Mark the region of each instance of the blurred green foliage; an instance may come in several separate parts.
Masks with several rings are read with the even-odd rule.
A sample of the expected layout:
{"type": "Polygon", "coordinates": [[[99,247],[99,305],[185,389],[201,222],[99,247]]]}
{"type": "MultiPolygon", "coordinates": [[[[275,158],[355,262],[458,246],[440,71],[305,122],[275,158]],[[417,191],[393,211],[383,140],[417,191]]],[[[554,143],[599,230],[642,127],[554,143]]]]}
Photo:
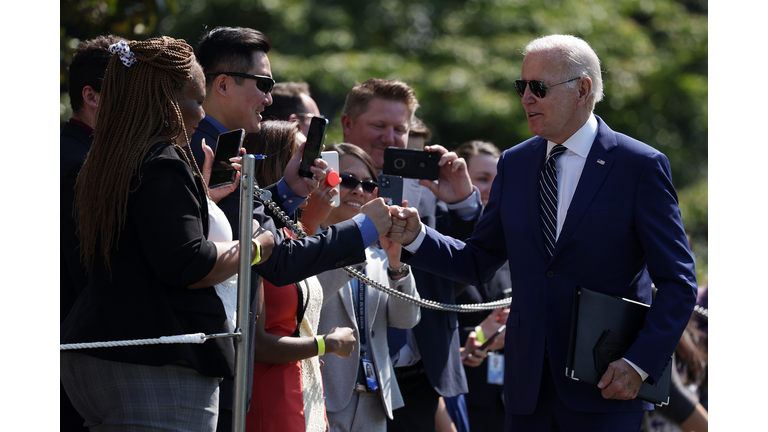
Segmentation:
{"type": "Polygon", "coordinates": [[[658,148],[669,157],[686,228],[691,235],[702,282],[706,282],[707,206],[707,109],[708,9],[706,0],[388,0],[373,1],[329,0],[321,2],[306,0],[80,0],[61,3],[61,62],[62,122],[70,116],[66,95],[66,66],[78,41],[110,32],[133,40],[162,35],[186,39],[193,47],[206,30],[220,25],[253,27],[267,33],[274,47],[269,56],[276,81],[307,81],[322,113],[331,119],[327,143],[343,140],[339,120],[346,95],[353,85],[372,77],[401,79],[413,87],[422,107],[417,112],[433,132],[433,142],[453,148],[470,139],[493,141],[502,151],[531,136],[513,81],[519,78],[523,47],[534,37],[554,33],[572,34],[589,41],[603,62],[606,99],[594,109],[611,127],[658,148]]]}

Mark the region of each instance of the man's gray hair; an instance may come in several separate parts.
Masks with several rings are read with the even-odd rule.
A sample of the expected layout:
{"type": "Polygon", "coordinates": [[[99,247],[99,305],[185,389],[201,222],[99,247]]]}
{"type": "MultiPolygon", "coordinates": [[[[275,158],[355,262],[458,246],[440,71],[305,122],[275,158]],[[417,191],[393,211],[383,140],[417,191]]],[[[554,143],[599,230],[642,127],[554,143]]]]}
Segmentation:
{"type": "MultiPolygon", "coordinates": [[[[592,90],[588,100],[591,104],[590,109],[594,110],[594,105],[603,99],[603,84],[600,66],[600,61],[597,55],[588,43],[582,39],[571,35],[562,35],[556,34],[541,37],[532,41],[525,47],[523,54],[552,51],[560,52],[567,63],[567,70],[568,76],[562,77],[563,80],[579,77],[589,77],[592,82],[592,90]]],[[[565,85],[573,87],[576,83],[572,82],[565,85]]]]}

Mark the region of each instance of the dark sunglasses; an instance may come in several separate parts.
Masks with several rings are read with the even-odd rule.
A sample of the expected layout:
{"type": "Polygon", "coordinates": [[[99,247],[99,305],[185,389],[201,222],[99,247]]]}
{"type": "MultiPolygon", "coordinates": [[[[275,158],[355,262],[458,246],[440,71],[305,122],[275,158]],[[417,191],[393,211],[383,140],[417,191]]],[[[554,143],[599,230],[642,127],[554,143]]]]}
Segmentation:
{"type": "Polygon", "coordinates": [[[358,185],[362,184],[363,191],[369,194],[373,193],[376,187],[377,188],[379,183],[369,180],[360,180],[354,176],[344,174],[339,176],[341,180],[340,184],[346,188],[354,190],[358,185]]]}
{"type": "Polygon", "coordinates": [[[526,86],[530,86],[531,91],[536,97],[540,98],[544,98],[546,95],[546,90],[556,86],[577,80],[581,79],[581,77],[575,78],[565,81],[549,86],[545,86],[543,82],[538,80],[516,80],[514,84],[516,90],[522,98],[525,92],[526,86]]]}
{"type": "Polygon", "coordinates": [[[233,72],[213,72],[209,73],[206,73],[206,75],[219,75],[223,74],[229,76],[233,76],[245,78],[252,79],[256,80],[256,87],[261,91],[266,94],[270,93],[275,85],[275,81],[273,78],[266,76],[255,75],[233,72]]]}

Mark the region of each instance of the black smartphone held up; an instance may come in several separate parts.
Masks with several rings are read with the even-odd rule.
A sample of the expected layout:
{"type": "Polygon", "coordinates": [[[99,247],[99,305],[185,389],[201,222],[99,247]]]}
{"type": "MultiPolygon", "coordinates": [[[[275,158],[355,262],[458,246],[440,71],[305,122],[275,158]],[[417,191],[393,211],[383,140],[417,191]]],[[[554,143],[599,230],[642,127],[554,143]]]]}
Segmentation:
{"type": "Polygon", "coordinates": [[[494,339],[498,336],[505,330],[506,326],[507,325],[502,325],[498,330],[489,337],[486,340],[478,349],[482,350],[486,350],[488,346],[492,343],[494,339]]]}
{"type": "Polygon", "coordinates": [[[394,205],[401,206],[403,198],[403,178],[399,176],[386,174],[380,174],[379,176],[378,197],[386,198],[384,199],[387,200],[387,205],[394,205]]]}
{"type": "Polygon", "coordinates": [[[209,188],[216,188],[232,184],[236,176],[236,172],[229,159],[235,157],[239,156],[245,135],[245,129],[237,129],[220,134],[217,140],[216,149],[209,184],[209,188]]]}
{"type": "Polygon", "coordinates": [[[326,133],[326,129],[328,124],[328,120],[321,116],[316,116],[311,119],[310,126],[298,173],[301,177],[312,178],[313,174],[310,169],[314,164],[315,159],[320,158],[326,133]]]}
{"type": "Polygon", "coordinates": [[[440,167],[438,165],[441,157],[441,153],[423,150],[406,148],[389,147],[385,149],[383,172],[385,174],[397,175],[406,178],[437,180],[439,176],[440,167]]]}

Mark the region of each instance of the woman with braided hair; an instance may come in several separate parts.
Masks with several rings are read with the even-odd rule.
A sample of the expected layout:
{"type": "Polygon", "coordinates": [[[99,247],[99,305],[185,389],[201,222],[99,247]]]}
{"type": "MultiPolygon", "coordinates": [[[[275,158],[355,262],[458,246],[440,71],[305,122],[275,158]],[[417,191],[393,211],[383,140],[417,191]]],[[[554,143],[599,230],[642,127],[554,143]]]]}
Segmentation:
{"type": "MultiPolygon", "coordinates": [[[[88,284],[61,326],[61,343],[148,339],[194,333],[227,333],[228,327],[226,312],[213,286],[233,276],[238,270],[239,242],[209,242],[208,198],[217,201],[216,190],[209,192],[196,163],[183,149],[204,113],[201,105],[205,97],[204,76],[190,46],[182,40],[163,37],[139,41],[122,42],[109,46],[113,55],[104,77],[92,148],[76,181],[74,210],[81,248],[81,257],[88,270],[88,284]]],[[[235,349],[230,338],[216,338],[201,344],[163,344],[101,348],[62,352],[60,377],[70,399],[92,430],[216,430],[220,377],[233,377],[235,349]]],[[[253,264],[261,263],[271,252],[273,237],[254,221],[253,264]]]]}

